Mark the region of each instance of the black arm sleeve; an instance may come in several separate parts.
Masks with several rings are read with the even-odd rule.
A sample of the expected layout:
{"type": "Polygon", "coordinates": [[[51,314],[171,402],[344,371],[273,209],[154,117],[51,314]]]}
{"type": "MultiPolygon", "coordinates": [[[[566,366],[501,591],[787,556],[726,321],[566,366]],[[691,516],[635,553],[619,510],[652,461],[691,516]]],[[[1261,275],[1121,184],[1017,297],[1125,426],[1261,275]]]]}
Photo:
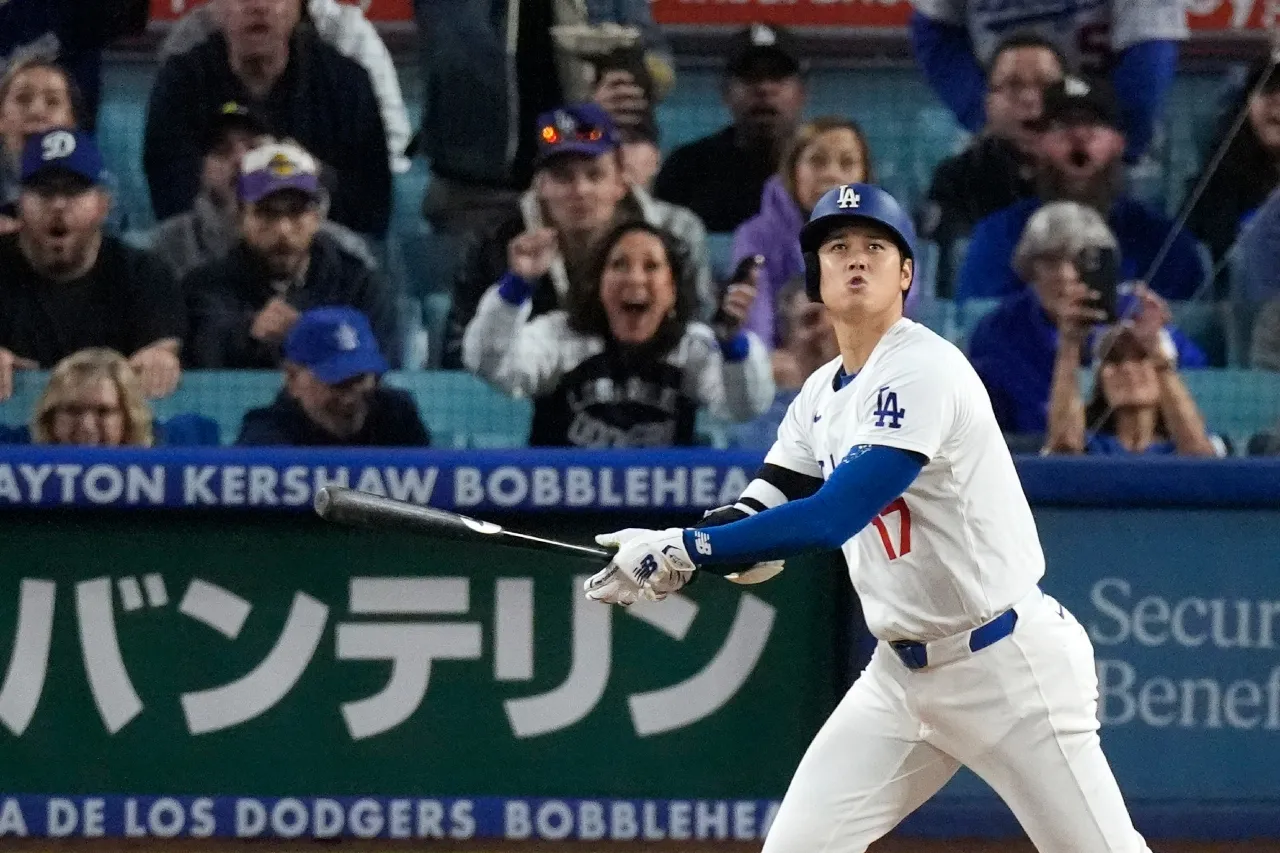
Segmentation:
{"type": "Polygon", "coordinates": [[[766,463],[756,472],[755,479],[762,480],[772,485],[784,494],[788,501],[806,498],[818,491],[823,484],[823,479],[801,473],[775,464],[766,463]]]}

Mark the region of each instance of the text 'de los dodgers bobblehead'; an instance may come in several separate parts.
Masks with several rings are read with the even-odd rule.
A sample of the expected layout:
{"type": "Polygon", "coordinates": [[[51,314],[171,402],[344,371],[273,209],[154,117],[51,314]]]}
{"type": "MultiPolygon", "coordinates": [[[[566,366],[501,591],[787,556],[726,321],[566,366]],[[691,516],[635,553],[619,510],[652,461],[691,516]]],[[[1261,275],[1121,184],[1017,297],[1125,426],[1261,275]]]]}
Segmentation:
{"type": "Polygon", "coordinates": [[[597,538],[617,550],[612,563],[586,583],[587,597],[621,605],[667,596],[699,573],[714,573],[744,584],[773,576],[785,556],[818,549],[842,549],[870,631],[879,641],[871,661],[814,739],[803,758],[768,834],[764,853],[860,853],[938,791],[965,764],[1001,795],[1041,853],[1140,853],[1149,849],[1133,825],[1098,738],[1097,687],[1092,646],[1083,627],[1061,605],[1038,588],[1045,564],[1035,523],[984,387],[962,353],[947,341],[901,314],[914,275],[915,237],[910,218],[891,195],[870,184],[834,188],[819,201],[801,234],[809,295],[824,302],[835,328],[841,355],[811,375],[787,412],[765,463],[734,505],[710,513],[695,529],[625,530],[597,538]]]}

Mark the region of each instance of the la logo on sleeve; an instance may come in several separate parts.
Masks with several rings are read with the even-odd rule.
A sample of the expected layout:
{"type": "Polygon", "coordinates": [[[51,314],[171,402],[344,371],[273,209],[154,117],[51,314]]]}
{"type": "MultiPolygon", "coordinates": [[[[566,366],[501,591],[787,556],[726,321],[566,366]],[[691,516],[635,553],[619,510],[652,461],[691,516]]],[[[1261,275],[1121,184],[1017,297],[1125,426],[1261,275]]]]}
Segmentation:
{"type": "Polygon", "coordinates": [[[876,417],[875,426],[880,428],[887,427],[894,429],[901,429],[901,420],[907,412],[899,406],[897,393],[886,386],[882,386],[878,391],[876,409],[872,414],[876,417]]]}

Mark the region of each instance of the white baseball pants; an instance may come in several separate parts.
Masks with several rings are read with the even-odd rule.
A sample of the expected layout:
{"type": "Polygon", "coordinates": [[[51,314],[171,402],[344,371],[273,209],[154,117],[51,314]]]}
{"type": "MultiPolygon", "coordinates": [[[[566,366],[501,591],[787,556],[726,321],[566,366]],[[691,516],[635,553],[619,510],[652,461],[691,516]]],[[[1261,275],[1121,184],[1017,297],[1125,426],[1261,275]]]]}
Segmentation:
{"type": "Polygon", "coordinates": [[[953,661],[912,671],[882,641],[871,661],[812,742],[799,765],[767,837],[763,853],[861,853],[936,793],[963,763],[988,783],[1006,802],[1040,853],[1151,853],[1135,829],[1100,745],[1096,712],[1098,693],[1092,645],[1082,625],[1053,599],[1037,591],[1015,607],[1019,619],[1013,633],[986,648],[953,661]]]}

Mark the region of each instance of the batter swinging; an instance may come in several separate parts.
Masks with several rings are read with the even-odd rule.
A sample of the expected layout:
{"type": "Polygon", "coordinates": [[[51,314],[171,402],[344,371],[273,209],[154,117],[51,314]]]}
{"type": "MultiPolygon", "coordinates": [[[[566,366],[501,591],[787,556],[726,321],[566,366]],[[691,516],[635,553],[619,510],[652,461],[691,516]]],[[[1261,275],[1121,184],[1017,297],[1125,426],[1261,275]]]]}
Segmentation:
{"type": "MultiPolygon", "coordinates": [[[[910,219],[891,195],[872,185],[854,184],[832,189],[816,206],[801,236],[810,296],[825,303],[835,327],[841,356],[812,374],[791,406],[761,470],[734,506],[716,511],[696,529],[625,530],[596,539],[618,549],[612,563],[585,585],[590,599],[627,605],[642,597],[659,600],[687,583],[697,569],[751,582],[753,569],[741,567],[809,550],[842,548],[871,633],[880,641],[871,662],[814,739],[796,772],[765,842],[764,853],[860,853],[933,795],[965,764],[1002,796],[1041,853],[1138,853],[1149,849],[1133,825],[1100,745],[1094,655],[1085,630],[1061,605],[1038,588],[1045,564],[1034,521],[984,388],[961,351],[901,314],[914,272],[914,232],[910,219]]],[[[758,566],[762,576],[778,570],[775,563],[758,566]]]]}

